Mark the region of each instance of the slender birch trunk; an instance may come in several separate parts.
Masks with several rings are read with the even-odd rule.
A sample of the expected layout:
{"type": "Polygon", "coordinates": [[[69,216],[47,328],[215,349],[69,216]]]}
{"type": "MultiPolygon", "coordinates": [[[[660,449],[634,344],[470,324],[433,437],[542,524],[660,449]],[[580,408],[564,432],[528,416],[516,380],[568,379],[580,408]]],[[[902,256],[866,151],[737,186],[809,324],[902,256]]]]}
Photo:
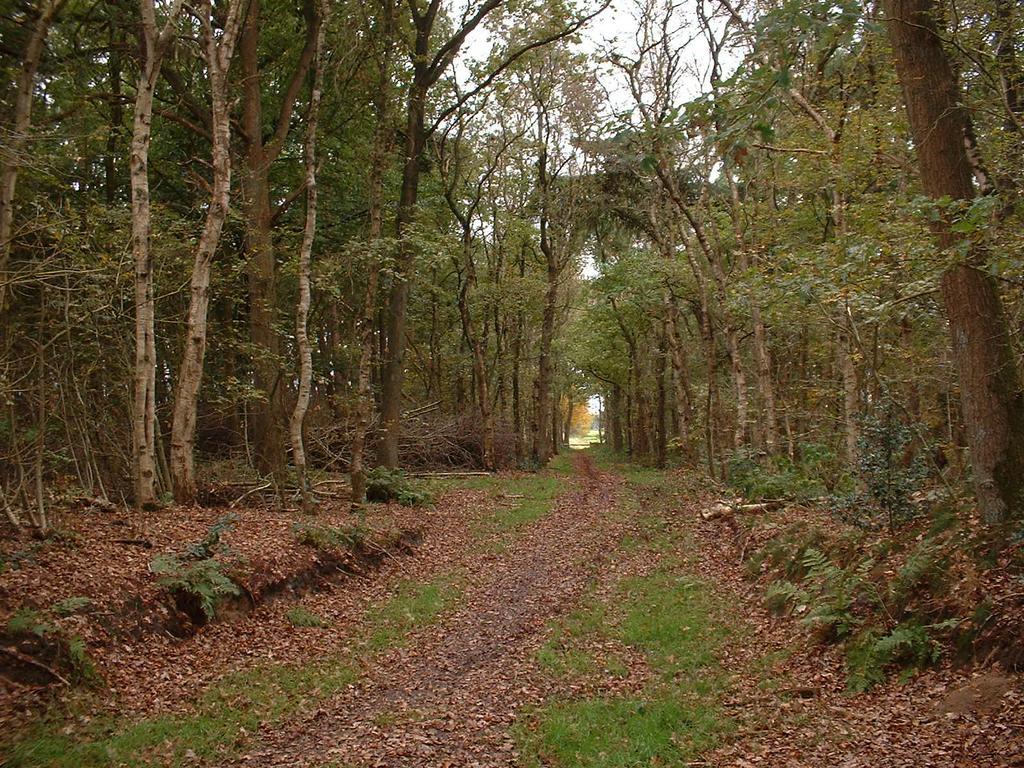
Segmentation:
{"type": "Polygon", "coordinates": [[[156,504],[155,408],[156,366],[155,333],[155,305],[153,293],[153,262],[150,245],[151,233],[151,219],[148,164],[154,97],[162,59],[173,38],[174,26],[183,6],[183,0],[176,0],[172,3],[163,27],[158,32],[154,0],[140,0],[142,57],[136,95],[130,158],[132,224],[132,246],[134,266],[135,318],[134,390],[132,424],[136,505],[145,508],[156,504]]]}
{"type": "Polygon", "coordinates": [[[246,0],[235,0],[229,11],[222,36],[218,40],[213,29],[211,0],[205,0],[200,7],[203,39],[203,55],[208,69],[211,94],[212,167],[213,173],[211,197],[201,236],[195,252],[190,289],[190,302],[186,324],[186,333],[172,415],[170,462],[171,482],[176,502],[189,503],[195,499],[196,491],[194,447],[198,397],[202,382],[207,335],[207,326],[212,262],[218,246],[230,203],[231,164],[230,149],[230,112],[228,104],[228,74],[246,0]]]}
{"type": "Polygon", "coordinates": [[[316,231],[317,199],[316,135],[322,90],[323,70],[322,56],[326,24],[326,0],[320,0],[320,20],[313,63],[313,79],[306,130],[305,152],[306,214],[298,267],[299,297],[296,312],[296,342],[299,358],[299,381],[297,398],[290,421],[290,437],[303,509],[307,512],[313,512],[314,502],[308,485],[306,458],[303,437],[303,427],[311,396],[312,368],[312,354],[307,325],[311,299],[311,256],[316,231]]]}

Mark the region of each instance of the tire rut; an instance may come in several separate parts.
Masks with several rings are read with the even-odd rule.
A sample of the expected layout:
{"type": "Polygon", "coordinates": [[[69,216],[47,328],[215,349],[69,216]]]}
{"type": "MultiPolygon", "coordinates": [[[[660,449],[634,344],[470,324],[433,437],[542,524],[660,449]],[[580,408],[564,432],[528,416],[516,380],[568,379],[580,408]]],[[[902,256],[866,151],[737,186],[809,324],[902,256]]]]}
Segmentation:
{"type": "Polygon", "coordinates": [[[548,685],[534,663],[534,654],[544,640],[549,622],[575,607],[622,535],[622,523],[610,514],[619,480],[596,470],[589,456],[578,454],[574,458],[576,487],[559,495],[551,512],[521,532],[502,555],[466,551],[462,566],[467,574],[467,586],[460,607],[442,621],[413,635],[406,645],[375,659],[359,683],[300,720],[293,721],[264,734],[259,745],[242,761],[249,766],[458,766],[467,768],[516,765],[516,755],[510,729],[519,708],[544,701],[548,685]]]}

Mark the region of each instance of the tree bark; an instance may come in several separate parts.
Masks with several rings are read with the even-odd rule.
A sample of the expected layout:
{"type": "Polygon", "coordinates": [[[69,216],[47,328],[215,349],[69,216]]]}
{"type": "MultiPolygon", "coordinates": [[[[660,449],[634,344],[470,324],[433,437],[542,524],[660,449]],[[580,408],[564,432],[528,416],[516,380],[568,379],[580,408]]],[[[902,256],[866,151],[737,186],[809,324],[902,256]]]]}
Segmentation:
{"type": "Polygon", "coordinates": [[[132,225],[132,246],[134,266],[135,308],[135,344],[132,423],[135,503],[144,509],[156,504],[156,426],[155,397],[156,380],[155,305],[153,290],[153,261],[151,251],[151,219],[148,162],[152,128],[153,102],[162,59],[173,38],[174,25],[182,8],[183,0],[176,0],[169,9],[164,26],[158,31],[154,0],[140,0],[141,22],[141,62],[136,94],[130,160],[132,225]]]}
{"type": "MultiPolygon", "coordinates": [[[[985,252],[975,244],[966,259],[946,269],[940,284],[952,338],[953,353],[961,390],[961,402],[979,508],[986,523],[996,525],[1024,516],[1024,398],[1000,298],[993,277],[984,269],[985,252]]],[[[966,116],[960,104],[959,88],[937,30],[932,0],[885,0],[888,28],[916,149],[924,192],[934,199],[969,200],[975,197],[971,166],[965,147],[966,116]]],[[[959,243],[950,228],[952,218],[947,213],[932,224],[937,246],[945,252],[959,243]]]]}
{"type": "Polygon", "coordinates": [[[304,148],[306,211],[302,241],[300,247],[298,271],[299,296],[296,309],[296,345],[299,361],[298,391],[289,426],[293,457],[303,510],[312,513],[315,507],[307,476],[307,463],[303,436],[304,422],[311,398],[312,374],[312,349],[308,332],[308,321],[311,299],[311,259],[316,232],[318,195],[317,184],[317,157],[316,153],[318,121],[322,92],[323,70],[322,59],[326,22],[326,0],[319,0],[317,35],[312,67],[313,74],[306,125],[304,148]]]}
{"type": "Polygon", "coordinates": [[[186,324],[186,333],[172,415],[170,466],[171,482],[175,499],[179,503],[193,502],[196,494],[194,447],[198,397],[202,382],[207,338],[207,325],[212,264],[230,206],[231,159],[230,154],[230,115],[228,101],[228,74],[245,4],[242,0],[232,3],[222,35],[218,39],[213,30],[211,0],[205,0],[201,6],[203,53],[209,74],[211,99],[212,165],[213,176],[210,202],[201,236],[196,249],[190,287],[190,301],[186,324]]]}
{"type": "Polygon", "coordinates": [[[5,311],[7,302],[8,272],[10,256],[12,250],[14,205],[18,173],[24,159],[28,143],[36,75],[50,28],[66,0],[44,0],[22,56],[15,97],[13,120],[9,144],[4,149],[4,160],[0,176],[0,314],[5,311]]]}
{"type": "Polygon", "coordinates": [[[360,345],[360,354],[357,378],[356,424],[351,449],[350,473],[353,511],[364,503],[366,487],[365,444],[374,402],[372,387],[374,348],[374,316],[376,312],[380,268],[379,257],[376,252],[383,232],[384,180],[388,157],[392,147],[391,112],[391,76],[393,41],[395,29],[395,0],[383,0],[377,59],[378,81],[374,99],[375,123],[368,181],[369,222],[367,239],[370,246],[370,260],[358,328],[360,345]]]}
{"type": "Polygon", "coordinates": [[[695,458],[692,434],[693,410],[693,399],[689,383],[688,362],[680,328],[680,313],[677,298],[669,291],[666,297],[666,336],[673,375],[673,391],[679,442],[684,461],[691,464],[695,458]]]}
{"type": "Polygon", "coordinates": [[[261,0],[251,0],[239,41],[242,76],[242,98],[241,131],[245,150],[242,207],[245,224],[245,246],[248,258],[250,340],[255,351],[252,362],[254,387],[262,396],[251,405],[251,424],[254,448],[254,462],[258,470],[279,477],[285,466],[284,388],[281,377],[280,340],[274,326],[276,311],[276,261],[273,242],[273,220],[270,202],[269,167],[279,156],[290,132],[295,103],[309,70],[319,32],[319,16],[307,6],[308,13],[305,45],[282,95],[273,133],[265,136],[262,83],[259,58],[261,0]]]}

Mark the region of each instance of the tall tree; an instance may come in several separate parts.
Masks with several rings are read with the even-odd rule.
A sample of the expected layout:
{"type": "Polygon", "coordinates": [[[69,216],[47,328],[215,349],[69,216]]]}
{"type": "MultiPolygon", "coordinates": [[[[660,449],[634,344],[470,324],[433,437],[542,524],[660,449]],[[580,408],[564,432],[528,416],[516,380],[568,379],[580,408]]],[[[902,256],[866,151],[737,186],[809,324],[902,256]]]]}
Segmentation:
{"type": "Polygon", "coordinates": [[[952,339],[953,355],[959,379],[964,423],[979,506],[985,521],[993,525],[1024,516],[1024,397],[999,294],[992,275],[986,270],[986,254],[982,245],[969,245],[965,260],[955,256],[960,239],[952,227],[956,206],[975,199],[974,174],[965,146],[969,123],[960,99],[959,88],[936,23],[936,9],[931,0],[886,0],[884,5],[893,52],[916,148],[923,190],[941,206],[944,200],[954,201],[932,224],[937,246],[953,260],[942,276],[941,289],[952,339]]]}
{"type": "Polygon", "coordinates": [[[49,30],[67,0],[43,0],[39,8],[35,9],[35,20],[21,59],[16,85],[13,118],[8,139],[4,142],[2,167],[0,167],[0,315],[4,310],[7,302],[8,272],[12,243],[15,194],[19,170],[24,162],[29,136],[36,78],[49,30]]]}
{"type": "Polygon", "coordinates": [[[134,265],[135,307],[135,355],[132,423],[135,482],[135,504],[145,507],[157,502],[156,483],[156,366],[155,303],[153,291],[153,260],[151,250],[151,213],[149,179],[149,152],[151,140],[154,98],[163,58],[174,38],[175,28],[184,0],[172,0],[162,27],[158,27],[155,0],[140,0],[140,69],[137,85],[130,159],[132,215],[132,246],[134,265]]]}
{"type": "Polygon", "coordinates": [[[307,461],[303,435],[305,419],[311,398],[312,380],[312,347],[309,337],[308,323],[311,300],[311,260],[317,225],[318,194],[317,185],[317,133],[323,82],[323,54],[325,30],[327,22],[327,0],[318,0],[320,21],[313,61],[313,77],[307,115],[304,148],[304,161],[306,200],[305,220],[298,262],[299,297],[296,308],[295,329],[296,346],[299,360],[298,392],[289,425],[293,457],[303,508],[308,512],[313,511],[313,502],[307,475],[307,461]]]}
{"type": "Polygon", "coordinates": [[[187,315],[185,338],[173,408],[170,450],[170,474],[175,499],[180,503],[193,502],[196,492],[194,454],[197,402],[202,380],[207,338],[207,316],[210,298],[211,268],[229,210],[231,181],[230,116],[228,97],[228,76],[246,0],[234,0],[228,10],[222,32],[218,36],[214,29],[212,0],[205,0],[199,5],[202,51],[208,74],[211,104],[209,125],[212,142],[212,178],[210,199],[202,232],[196,248],[190,286],[190,302],[187,315]]]}

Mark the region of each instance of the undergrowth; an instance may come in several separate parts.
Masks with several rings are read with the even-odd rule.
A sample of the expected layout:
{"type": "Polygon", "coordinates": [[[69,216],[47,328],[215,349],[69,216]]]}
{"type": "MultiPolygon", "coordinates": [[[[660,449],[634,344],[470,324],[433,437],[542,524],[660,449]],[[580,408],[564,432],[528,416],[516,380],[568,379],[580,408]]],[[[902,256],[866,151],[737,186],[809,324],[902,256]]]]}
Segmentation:
{"type": "Polygon", "coordinates": [[[767,582],[765,600],[770,611],[789,614],[802,623],[818,642],[841,644],[846,654],[849,689],[863,691],[897,673],[905,676],[935,663],[954,648],[968,646],[978,623],[971,615],[973,607],[959,604],[949,590],[955,578],[954,558],[963,556],[962,534],[948,520],[925,531],[913,526],[894,536],[852,530],[839,535],[802,522],[781,526],[746,559],[747,575],[754,578],[764,574],[767,582]]]}
{"type": "Polygon", "coordinates": [[[215,619],[217,604],[225,598],[239,595],[241,590],[228,573],[229,568],[239,561],[221,540],[222,535],[231,529],[237,520],[237,516],[232,513],[221,517],[211,526],[204,540],[187,545],[182,552],[158,555],[152,559],[149,565],[150,571],[158,576],[158,583],[169,591],[194,599],[207,621],[215,619]]]}
{"type": "Polygon", "coordinates": [[[292,527],[293,532],[300,543],[321,551],[332,552],[346,551],[356,548],[366,539],[367,533],[366,527],[360,523],[339,527],[307,522],[295,522],[292,527]]]}
{"type": "Polygon", "coordinates": [[[29,645],[34,647],[34,654],[49,659],[51,665],[68,677],[70,682],[78,684],[90,684],[97,681],[97,673],[84,640],[79,636],[61,627],[56,619],[67,617],[87,607],[91,602],[88,598],[77,596],[55,602],[47,611],[24,606],[17,611],[9,618],[5,628],[5,634],[10,641],[21,642],[28,641],[29,645]]]}
{"type": "Polygon", "coordinates": [[[380,466],[368,471],[366,479],[366,497],[368,501],[379,502],[396,502],[404,506],[418,506],[428,504],[432,502],[431,496],[422,483],[416,481],[408,477],[403,471],[380,466]]]}

